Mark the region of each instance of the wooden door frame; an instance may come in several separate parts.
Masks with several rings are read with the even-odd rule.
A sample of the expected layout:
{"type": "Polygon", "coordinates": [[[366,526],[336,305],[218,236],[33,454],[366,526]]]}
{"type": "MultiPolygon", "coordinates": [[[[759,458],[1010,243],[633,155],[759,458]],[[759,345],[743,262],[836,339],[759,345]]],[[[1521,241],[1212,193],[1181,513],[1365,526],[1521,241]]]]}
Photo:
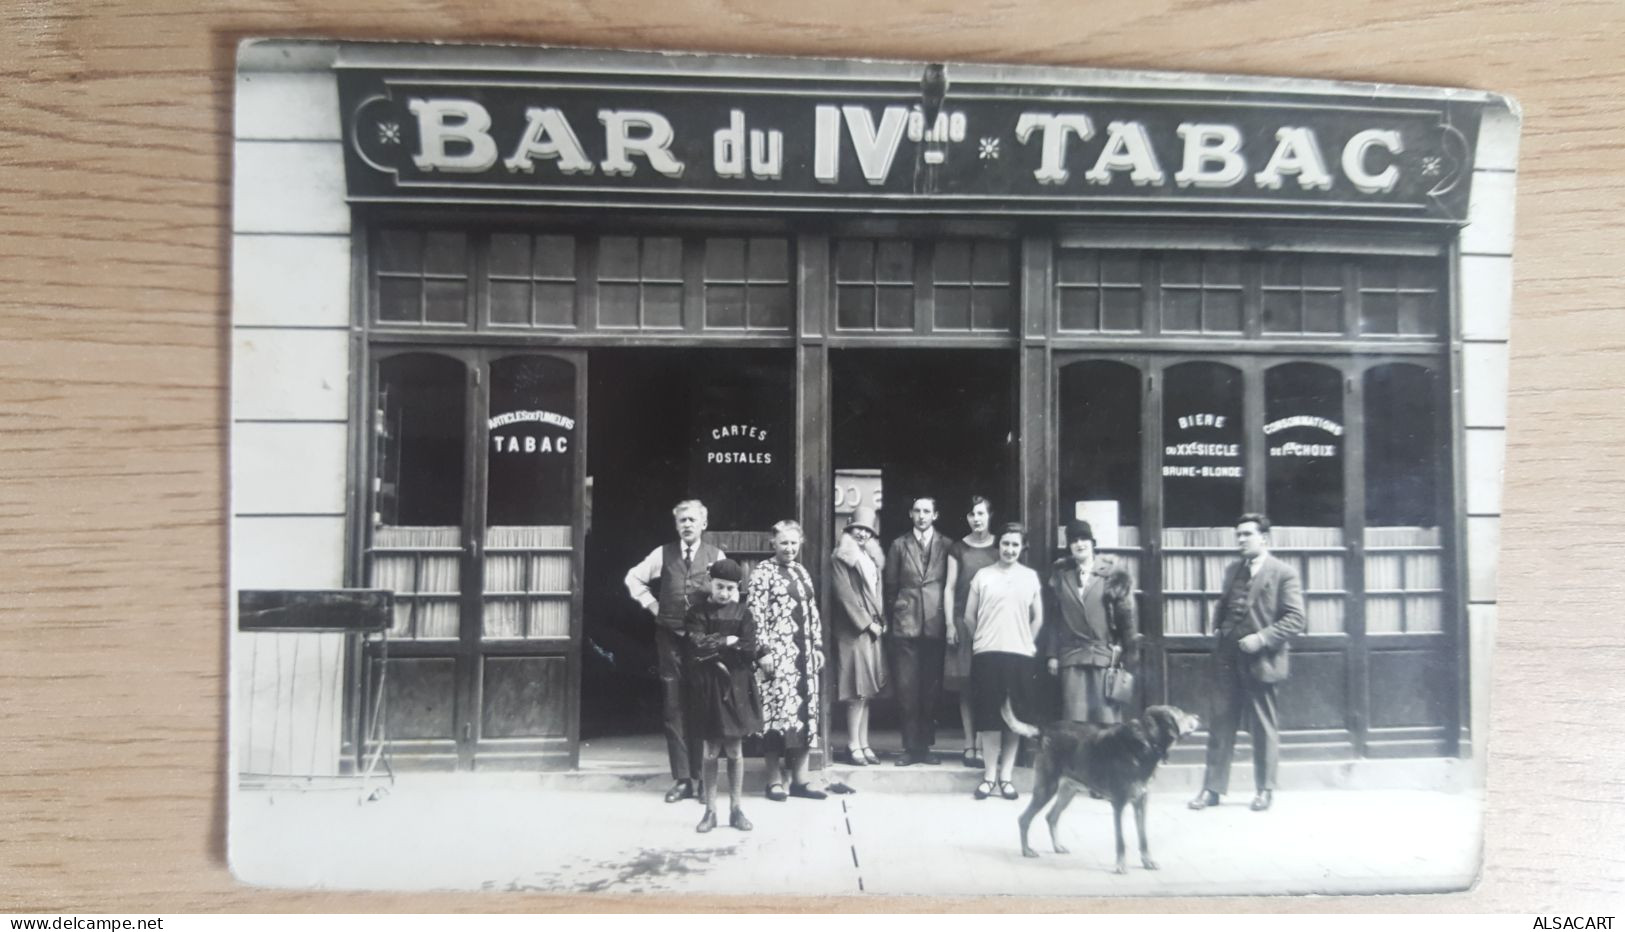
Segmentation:
{"type": "MultiPolygon", "coordinates": [[[[573,454],[570,633],[562,653],[568,668],[565,711],[569,769],[579,766],[581,648],[583,632],[583,560],[585,541],[584,511],[587,439],[588,351],[584,348],[462,345],[454,341],[429,345],[419,340],[396,341],[376,334],[370,343],[361,347],[360,384],[353,423],[364,426],[360,436],[370,438],[376,428],[373,398],[379,365],[390,358],[421,353],[455,360],[463,367],[465,429],[461,494],[459,632],[455,645],[440,640],[429,645],[394,640],[389,647],[391,660],[447,655],[454,661],[453,742],[456,770],[473,770],[479,765],[483,657],[535,651],[531,643],[483,645],[485,506],[488,492],[490,379],[486,376],[491,364],[506,358],[543,356],[565,361],[573,367],[576,427],[573,454]]],[[[375,451],[363,440],[355,451],[356,475],[365,477],[355,524],[351,564],[352,584],[365,580],[373,530],[375,451]]],[[[345,721],[357,720],[349,711],[365,700],[368,670],[365,650],[353,652],[346,665],[345,721]]],[[[345,758],[354,757],[359,736],[346,735],[345,758]]]]}

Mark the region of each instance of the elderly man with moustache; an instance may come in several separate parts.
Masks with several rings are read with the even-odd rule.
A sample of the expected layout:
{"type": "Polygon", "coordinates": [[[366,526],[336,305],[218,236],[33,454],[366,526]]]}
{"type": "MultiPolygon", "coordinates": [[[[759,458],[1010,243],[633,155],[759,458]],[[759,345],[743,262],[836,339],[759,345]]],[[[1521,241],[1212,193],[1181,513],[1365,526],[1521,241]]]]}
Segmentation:
{"type": "Polygon", "coordinates": [[[662,685],[662,713],[673,785],[664,798],[668,803],[698,796],[702,760],[700,741],[690,740],[686,696],[684,620],[691,606],[708,596],[710,589],[709,567],[726,557],[721,549],[702,539],[708,523],[708,512],[702,501],[692,499],[679,502],[672,510],[678,540],[658,547],[626,574],[625,584],[632,598],[655,618],[659,677],[662,685]]]}

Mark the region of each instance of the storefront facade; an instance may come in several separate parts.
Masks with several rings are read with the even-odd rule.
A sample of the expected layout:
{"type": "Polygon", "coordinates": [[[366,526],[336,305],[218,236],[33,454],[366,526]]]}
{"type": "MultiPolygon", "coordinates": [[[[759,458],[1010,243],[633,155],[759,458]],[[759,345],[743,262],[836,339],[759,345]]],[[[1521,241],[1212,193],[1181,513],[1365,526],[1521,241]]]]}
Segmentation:
{"type": "MultiPolygon", "coordinates": [[[[1032,565],[1059,554],[1059,526],[1081,516],[1136,574],[1147,647],[1142,701],[1205,711],[1212,641],[1207,629],[1236,514],[1262,510],[1275,520],[1274,551],[1300,569],[1310,622],[1281,701],[1286,759],[1459,758],[1473,747],[1475,633],[1493,622],[1494,533],[1468,498],[1498,488],[1500,433],[1471,399],[1498,393],[1505,338],[1485,340],[1511,260],[1474,216],[1501,210],[1495,138],[1505,105],[1487,96],[1005,68],[301,44],[248,72],[239,107],[292,87],[323,116],[263,109],[265,170],[287,171],[287,157],[318,159],[316,204],[238,203],[238,275],[301,277],[300,250],[323,253],[320,324],[237,315],[238,444],[234,586],[259,587],[257,548],[298,548],[318,533],[333,564],[265,573],[289,588],[374,587],[397,593],[384,709],[397,767],[557,769],[577,766],[584,721],[601,728],[623,671],[641,636],[619,575],[670,534],[669,506],[682,497],[708,501],[712,538],[745,559],[765,557],[771,522],[793,516],[806,527],[805,563],[824,580],[846,476],[883,490],[882,537],[901,531],[908,498],[932,494],[955,537],[971,493],[1033,529],[1032,565]],[[341,506],[295,511],[311,486],[251,460],[272,434],[315,444],[324,486],[343,476],[341,506]],[[279,402],[255,393],[290,376],[322,390],[279,402]],[[342,243],[345,291],[334,299],[331,259],[342,243]],[[308,234],[258,227],[303,223],[343,228],[308,234]],[[309,405],[288,418],[261,415],[278,404],[309,405]]],[[[241,669],[237,721],[333,691],[321,744],[341,768],[364,686],[357,657],[311,642],[334,666],[272,697],[241,669]]],[[[262,739],[239,742],[239,771],[282,753],[262,739]]]]}

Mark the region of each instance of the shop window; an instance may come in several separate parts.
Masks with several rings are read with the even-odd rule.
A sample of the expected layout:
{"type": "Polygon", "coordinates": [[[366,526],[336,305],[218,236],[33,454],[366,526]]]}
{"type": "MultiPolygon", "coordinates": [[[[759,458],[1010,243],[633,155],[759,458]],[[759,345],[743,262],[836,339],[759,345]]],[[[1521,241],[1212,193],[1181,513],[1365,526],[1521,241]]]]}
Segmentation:
{"type": "Polygon", "coordinates": [[[1360,262],[1357,266],[1360,301],[1360,331],[1362,335],[1437,336],[1440,332],[1440,293],[1436,261],[1422,258],[1375,257],[1360,262]]]}
{"type": "Polygon", "coordinates": [[[1345,609],[1344,466],[1345,434],[1342,373],[1333,367],[1307,363],[1289,363],[1270,368],[1264,375],[1265,416],[1266,510],[1272,522],[1271,551],[1297,569],[1305,592],[1308,633],[1339,633],[1345,630],[1345,609]]]}
{"type": "Polygon", "coordinates": [[[790,252],[788,240],[781,238],[712,238],[705,241],[705,325],[707,329],[736,330],[787,331],[791,325],[790,252]]]}
{"type": "Polygon", "coordinates": [[[1243,446],[1243,376],[1238,369],[1216,362],[1187,362],[1170,367],[1164,372],[1162,478],[1164,517],[1163,543],[1164,633],[1172,635],[1203,634],[1212,608],[1222,589],[1224,569],[1234,557],[1234,521],[1243,511],[1245,458],[1243,446]]]}
{"type": "Polygon", "coordinates": [[[1315,256],[1271,255],[1264,258],[1261,265],[1262,331],[1268,334],[1338,335],[1344,332],[1343,313],[1344,306],[1343,265],[1336,258],[1315,256]]]}
{"type": "Polygon", "coordinates": [[[374,241],[376,256],[376,319],[384,323],[414,325],[467,325],[469,318],[469,272],[470,252],[468,236],[461,232],[385,229],[378,232],[374,241]]]}
{"type": "Polygon", "coordinates": [[[1160,264],[1162,328],[1165,333],[1241,333],[1243,328],[1242,255],[1230,253],[1192,253],[1164,253],[1160,264]]]}
{"type": "Polygon", "coordinates": [[[379,363],[375,401],[375,508],[369,566],[369,585],[395,591],[395,615],[390,637],[413,640],[458,637],[467,381],[463,364],[454,359],[423,352],[390,357],[379,363]]]}
{"type": "Polygon", "coordinates": [[[490,413],[487,457],[485,571],[483,636],[488,639],[569,637],[573,563],[572,528],[575,505],[575,446],[581,436],[576,394],[576,369],[570,362],[553,357],[532,355],[501,358],[490,364],[490,413]]]}
{"type": "Polygon", "coordinates": [[[940,331],[1012,331],[1015,320],[1015,291],[1012,281],[1012,257],[1010,244],[998,241],[940,241],[933,244],[934,329],[940,331]]]}
{"type": "Polygon", "coordinates": [[[1078,249],[1061,249],[1057,257],[1056,280],[1057,284],[1058,329],[1063,332],[1101,333],[1108,332],[1132,333],[1142,331],[1143,281],[1141,259],[1137,252],[1078,249]]]}
{"type": "Polygon", "coordinates": [[[598,273],[599,323],[606,329],[681,330],[683,294],[682,240],[674,237],[605,236],[598,241],[598,273]]]}
{"type": "Polygon", "coordinates": [[[489,249],[489,317],[492,325],[551,328],[572,328],[576,326],[576,240],[573,236],[499,233],[491,235],[489,249]]]}
{"type": "Polygon", "coordinates": [[[838,329],[878,331],[914,329],[914,244],[904,240],[871,240],[843,239],[836,242],[835,275],[838,329]]]}
{"type": "Polygon", "coordinates": [[[1443,575],[1439,517],[1441,431],[1439,421],[1441,389],[1437,371],[1414,364],[1396,363],[1373,367],[1364,374],[1366,521],[1366,628],[1371,633],[1435,633],[1443,630],[1442,599],[1443,575]]]}
{"type": "MultiPolygon", "coordinates": [[[[1076,518],[1089,521],[1101,551],[1117,555],[1140,580],[1141,473],[1143,376],[1137,367],[1110,361],[1080,361],[1064,366],[1060,372],[1059,399],[1058,477],[1059,527],[1064,535],[1065,522],[1076,518]]],[[[1057,546],[1064,546],[1064,536],[1058,536],[1057,546]]]]}

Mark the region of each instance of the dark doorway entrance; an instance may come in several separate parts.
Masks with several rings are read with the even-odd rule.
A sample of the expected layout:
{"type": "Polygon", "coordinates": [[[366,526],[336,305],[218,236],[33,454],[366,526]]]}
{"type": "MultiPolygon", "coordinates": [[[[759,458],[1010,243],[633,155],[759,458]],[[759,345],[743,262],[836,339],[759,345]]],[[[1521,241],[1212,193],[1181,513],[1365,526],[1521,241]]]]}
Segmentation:
{"type": "Polygon", "coordinates": [[[910,501],[919,495],[938,499],[938,530],[955,540],[969,532],[965,517],[972,494],[992,499],[995,524],[1016,519],[1019,513],[1015,425],[1015,360],[1009,352],[981,350],[885,350],[832,351],[832,464],[835,470],[878,470],[883,495],[879,531],[884,544],[907,529],[910,501]]]}
{"type": "Polygon", "coordinates": [[[660,733],[660,689],[655,667],[653,619],[630,598],[623,579],[653,548],[675,539],[671,508],[682,499],[700,498],[710,511],[707,537],[737,560],[765,557],[771,523],[795,515],[794,355],[789,350],[641,349],[591,350],[589,371],[588,530],[585,557],[585,628],[581,706],[583,739],[660,733]]]}

